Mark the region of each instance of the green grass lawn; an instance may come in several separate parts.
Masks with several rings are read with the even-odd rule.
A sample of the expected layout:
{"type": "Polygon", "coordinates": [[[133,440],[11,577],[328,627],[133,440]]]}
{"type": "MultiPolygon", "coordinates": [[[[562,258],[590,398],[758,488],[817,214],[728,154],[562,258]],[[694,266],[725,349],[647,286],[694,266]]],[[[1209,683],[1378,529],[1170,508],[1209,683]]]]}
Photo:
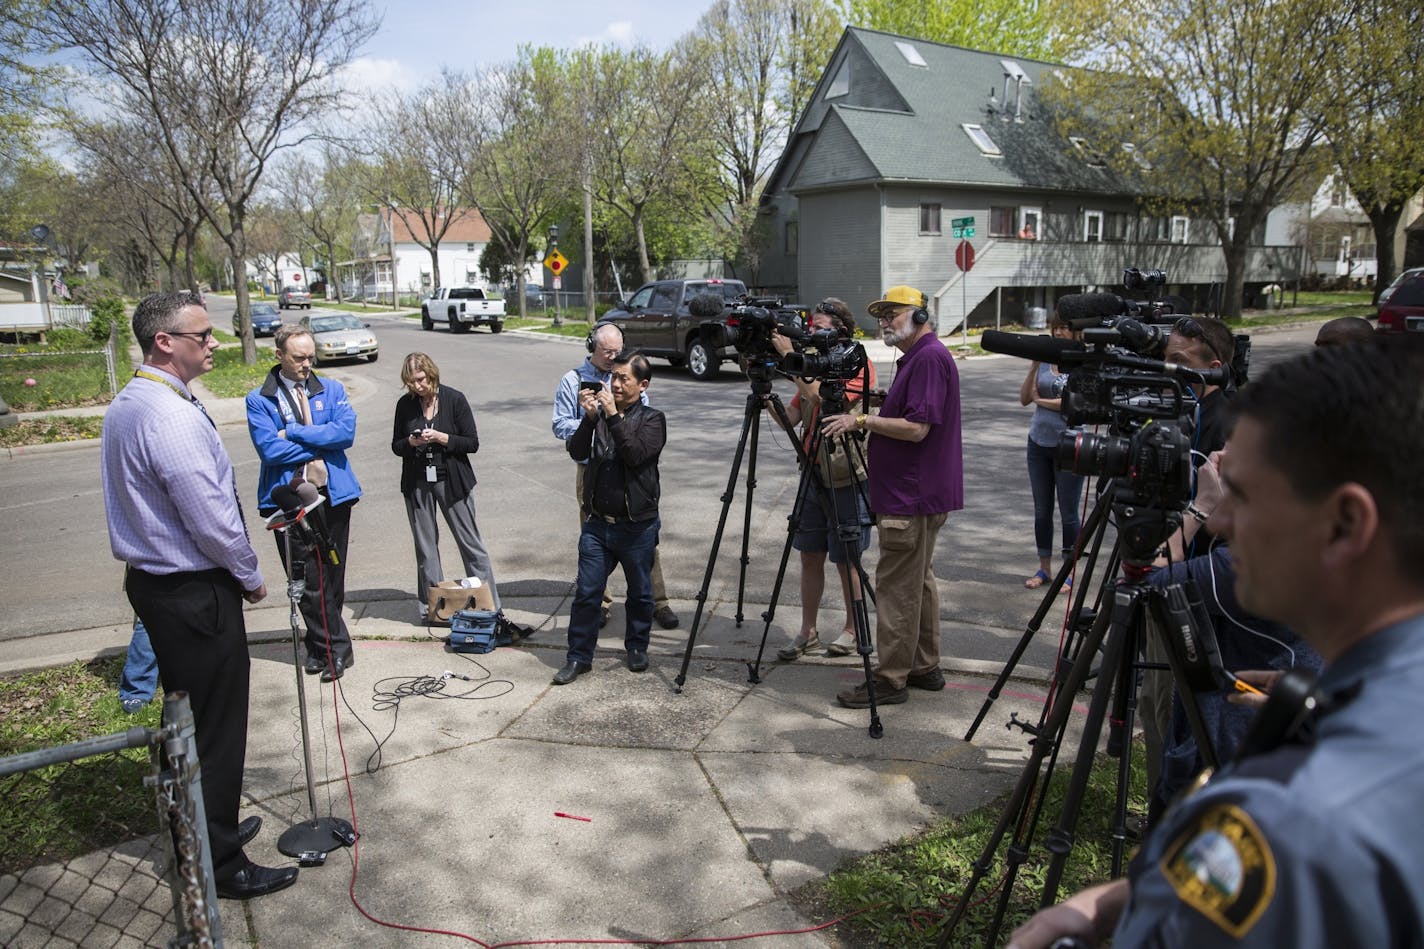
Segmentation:
{"type": "MultiPolygon", "coordinates": [[[[15,412],[28,412],[41,410],[107,404],[112,398],[104,356],[100,353],[78,353],[52,352],[41,346],[6,346],[0,346],[0,374],[0,395],[15,412]],[[33,380],[35,385],[27,385],[25,380],[33,380]]],[[[121,366],[118,375],[126,375],[121,366]]],[[[97,350],[102,347],[97,343],[92,348],[97,350]]]]}

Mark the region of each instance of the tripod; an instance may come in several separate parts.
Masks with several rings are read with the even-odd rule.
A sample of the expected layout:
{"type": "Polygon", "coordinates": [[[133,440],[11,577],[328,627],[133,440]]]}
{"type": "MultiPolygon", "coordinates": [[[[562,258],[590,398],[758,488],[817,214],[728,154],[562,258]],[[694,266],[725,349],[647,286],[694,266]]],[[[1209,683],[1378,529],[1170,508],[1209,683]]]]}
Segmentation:
{"type": "MultiPolygon", "coordinates": [[[[1054,697],[1046,717],[1035,732],[1032,753],[983,852],[973,865],[973,871],[937,945],[944,948],[967,911],[973,892],[992,867],[996,851],[1012,823],[1017,829],[1005,857],[1005,876],[984,945],[995,945],[1019,868],[1028,857],[1029,846],[1044,808],[1047,788],[1077,695],[1088,679],[1093,661],[1101,650],[1102,662],[1058,820],[1048,834],[1047,847],[1052,854],[1039,905],[1046,907],[1055,902],[1063,871],[1075,839],[1077,821],[1110,701],[1114,702],[1108,752],[1119,753],[1117,796],[1114,812],[1112,876],[1120,875],[1126,838],[1126,797],[1130,776],[1130,754],[1123,746],[1133,731],[1136,700],[1137,651],[1145,641],[1149,620],[1164,634],[1200,637],[1203,632],[1180,583],[1159,591],[1146,581],[1156,548],[1180,526],[1181,513],[1132,503],[1123,485],[1111,483],[1099,499],[1090,521],[1095,533],[1104,530],[1109,500],[1120,527],[1113,557],[1121,556],[1123,580],[1115,583],[1109,573],[1100,592],[1100,604],[1054,697]],[[1049,767],[1039,781],[1045,760],[1049,767]]],[[[1209,767],[1216,767],[1216,758],[1197,703],[1188,692],[1180,690],[1194,739],[1209,767]]],[[[1175,683],[1188,682],[1186,662],[1175,649],[1166,650],[1175,683]]],[[[1081,584],[1074,613],[1081,612],[1087,584],[1081,584]]],[[[1071,566],[1064,566],[1052,595],[1071,566]]],[[[1021,642],[1015,661],[1026,643],[1021,642]]]]}
{"type": "MultiPolygon", "coordinates": [[[[679,673],[675,678],[676,692],[680,693],[686,678],[742,463],[750,445],[735,623],[739,628],[744,620],[743,609],[753,497],[756,485],[756,459],[763,408],[769,406],[783,430],[795,433],[781,398],[773,391],[770,367],[753,362],[746,368],[751,384],[744,412],[743,421],[725,491],[721,497],[722,505],[700,589],[696,595],[697,605],[679,673]]],[[[864,595],[870,585],[859,558],[860,523],[843,525],[835,509],[834,498],[829,489],[818,492],[818,498],[836,531],[847,564],[854,566],[863,596],[855,597],[850,607],[856,632],[857,652],[863,659],[869,702],[871,737],[881,738],[884,730],[879,718],[869,658],[873,650],[864,595]]],[[[758,684],[760,663],[785,572],[791,546],[810,488],[809,478],[813,477],[811,459],[820,451],[828,471],[832,450],[852,451],[852,443],[843,436],[839,445],[825,441],[818,430],[814,435],[810,454],[793,435],[793,442],[802,472],[769,608],[762,614],[766,624],[756,660],[748,664],[749,682],[758,684]]],[[[844,388],[839,390],[837,408],[844,407],[844,388]]],[[[864,486],[854,481],[858,493],[864,486]]]]}
{"type": "Polygon", "coordinates": [[[312,819],[294,824],[281,834],[278,840],[278,850],[285,855],[297,858],[302,866],[322,866],[328,852],[336,847],[353,845],[358,836],[350,823],[340,818],[318,816],[314,788],[310,738],[300,646],[302,635],[300,604],[306,589],[304,558],[309,554],[320,557],[314,543],[309,548],[304,538],[294,545],[293,534],[299,526],[294,522],[283,530],[287,569],[287,590],[290,606],[290,623],[292,635],[293,665],[296,677],[299,715],[300,719],[307,795],[312,819]]]}

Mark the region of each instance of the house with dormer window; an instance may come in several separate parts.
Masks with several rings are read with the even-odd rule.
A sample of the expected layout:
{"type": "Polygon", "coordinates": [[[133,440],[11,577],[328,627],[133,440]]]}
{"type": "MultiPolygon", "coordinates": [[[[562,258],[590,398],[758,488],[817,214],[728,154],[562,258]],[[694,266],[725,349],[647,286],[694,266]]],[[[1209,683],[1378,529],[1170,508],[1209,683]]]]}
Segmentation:
{"type": "MultiPolygon", "coordinates": [[[[1114,287],[1126,267],[1167,270],[1170,290],[1206,310],[1225,279],[1225,258],[1211,223],[1187,213],[1151,214],[1129,172],[1133,162],[1109,161],[1087,142],[1060,136],[1035,92],[1065,67],[851,27],[845,31],[763,192],[762,211],[769,218],[772,240],[754,282],[805,302],[838,295],[858,314],[888,286],[910,284],[927,292],[942,335],[955,330],[967,314],[971,325],[1037,322],[1061,294],[1114,287]],[[955,252],[962,239],[973,245],[974,263],[968,274],[957,269],[955,252]],[[957,239],[955,222],[973,221],[957,239]]],[[[1254,238],[1246,275],[1247,299],[1263,285],[1293,280],[1300,256],[1294,245],[1267,245],[1264,226],[1254,238]]]]}

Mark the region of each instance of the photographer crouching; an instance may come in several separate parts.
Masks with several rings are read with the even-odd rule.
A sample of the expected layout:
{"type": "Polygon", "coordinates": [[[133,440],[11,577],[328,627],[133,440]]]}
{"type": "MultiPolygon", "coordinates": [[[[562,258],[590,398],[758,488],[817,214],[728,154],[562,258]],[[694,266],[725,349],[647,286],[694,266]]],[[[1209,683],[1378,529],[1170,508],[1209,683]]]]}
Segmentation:
{"type": "MultiPolygon", "coordinates": [[[[860,574],[845,562],[845,551],[826,509],[833,509],[839,522],[860,524],[859,555],[869,547],[870,513],[858,484],[865,483],[865,472],[858,444],[853,451],[834,450],[828,467],[813,446],[816,427],[823,408],[822,379],[807,375],[792,375],[797,391],[787,407],[786,416],[792,427],[800,424],[802,445],[808,455],[815,477],[811,479],[792,547],[800,552],[802,620],[799,634],[776,654],[786,662],[822,648],[817,626],[819,608],[825,586],[824,566],[828,555],[838,571],[846,614],[840,635],[824,646],[826,656],[844,656],[856,651],[856,637],[853,622],[853,603],[861,597],[860,574]]],[[[852,340],[856,325],[843,300],[828,297],[815,307],[810,318],[810,332],[832,334],[839,344],[852,340]]],[[[874,366],[867,361],[868,374],[858,374],[843,384],[836,383],[835,404],[829,408],[838,413],[858,413],[857,406],[864,404],[866,389],[876,387],[874,366]]],[[[770,340],[784,366],[796,345],[777,327],[770,340]]]]}
{"type": "MultiPolygon", "coordinates": [[[[824,417],[821,430],[827,438],[857,430],[867,432],[870,502],[879,531],[879,560],[875,581],[877,600],[875,695],[878,704],[905,704],[909,686],[937,692],[946,686],[940,666],[940,627],[937,585],[933,570],[934,544],[949,512],[963,508],[963,481],[959,380],[954,360],[937,338],[924,293],[908,286],[895,286],[867,309],[878,320],[883,341],[901,351],[896,374],[878,415],[843,413],[824,417]]],[[[869,691],[864,684],[839,692],[836,700],[846,708],[869,708],[869,691]]]]}

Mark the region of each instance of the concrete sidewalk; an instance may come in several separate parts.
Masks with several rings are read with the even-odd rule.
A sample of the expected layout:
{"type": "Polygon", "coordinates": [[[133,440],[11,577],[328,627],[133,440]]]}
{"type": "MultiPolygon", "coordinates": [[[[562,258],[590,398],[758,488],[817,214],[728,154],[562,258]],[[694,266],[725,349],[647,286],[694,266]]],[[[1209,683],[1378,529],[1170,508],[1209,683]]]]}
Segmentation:
{"type": "MultiPolygon", "coordinates": [[[[868,737],[869,712],[838,708],[833,693],[863,677],[859,657],[764,664],[759,685],[747,682],[762,624],[734,627],[730,607],[705,613],[683,692],[674,691],[688,633],[655,630],[650,671],[637,676],[623,667],[619,608],[605,632],[593,672],[562,688],[549,683],[563,659],[568,605],[560,599],[506,599],[506,608],[520,622],[547,622],[528,644],[474,657],[450,653],[425,630],[385,615],[408,603],[366,604],[351,618],[358,659],[337,690],[306,678],[318,811],[352,820],[362,835],[357,851],[336,849],[322,868],[304,869],[296,887],[246,904],[222,903],[229,945],[245,937],[262,947],[454,945],[464,942],[448,936],[415,937],[368,920],[348,898],[348,887],[365,912],[388,923],[453,931],[488,942],[531,939],[728,937],[751,932],[795,930],[813,925],[787,897],[790,891],[941,817],[974,809],[1011,787],[1026,755],[1025,735],[1002,727],[1012,711],[1035,718],[1042,693],[1010,684],[971,745],[961,740],[992,681],[958,673],[942,693],[914,692],[908,704],[880,709],[884,738],[868,737]],[[468,678],[441,678],[446,669],[468,678]]],[[[266,817],[263,833],[247,850],[259,863],[289,863],[274,847],[281,830],[308,817],[290,640],[255,645],[244,811],[266,817]]],[[[828,935],[780,935],[757,944],[784,946],[836,945],[828,935]]],[[[688,627],[693,611],[678,603],[688,627]]]]}

